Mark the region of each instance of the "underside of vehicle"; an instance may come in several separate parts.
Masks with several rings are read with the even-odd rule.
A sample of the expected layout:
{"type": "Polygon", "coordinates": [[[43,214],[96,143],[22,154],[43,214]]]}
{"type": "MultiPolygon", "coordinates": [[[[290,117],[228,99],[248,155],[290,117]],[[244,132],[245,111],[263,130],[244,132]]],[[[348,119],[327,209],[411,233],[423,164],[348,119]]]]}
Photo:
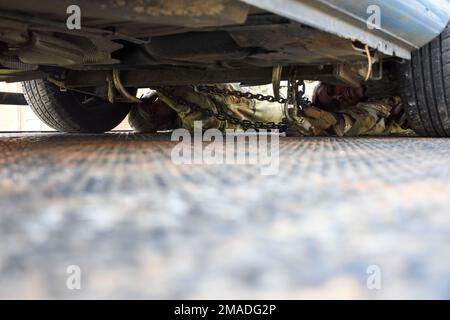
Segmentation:
{"type": "MultiPolygon", "coordinates": [[[[448,99],[450,70],[448,28],[439,39],[439,44],[429,46],[416,62],[410,63],[411,52],[428,42],[441,31],[414,42],[406,36],[400,42],[399,37],[391,34],[383,38],[374,31],[371,36],[357,31],[367,27],[346,26],[344,16],[336,16],[337,23],[331,23],[319,29],[310,19],[325,19],[311,10],[307,25],[292,17],[299,14],[289,6],[315,2],[318,13],[326,1],[276,1],[266,6],[267,1],[201,0],[88,0],[77,1],[81,16],[81,29],[69,29],[66,23],[71,14],[68,9],[72,1],[41,0],[32,5],[30,1],[2,0],[0,7],[0,81],[14,82],[25,81],[25,91],[28,100],[37,114],[45,118],[48,101],[62,99],[56,108],[64,108],[68,104],[85,106],[94,102],[101,105],[112,101],[121,112],[107,125],[79,125],[76,114],[71,115],[72,124],[58,125],[58,117],[63,118],[68,114],[55,115],[52,126],[63,131],[105,131],[127,114],[125,105],[131,101],[124,92],[134,92],[137,88],[170,85],[185,85],[239,82],[250,85],[272,83],[275,69],[281,71],[280,79],[286,79],[294,72],[300,80],[317,80],[352,86],[364,83],[372,95],[386,96],[395,94],[398,89],[397,82],[414,86],[414,92],[422,91],[423,98],[416,96],[412,102],[418,109],[409,113],[419,133],[430,135],[450,135],[450,124],[448,99]],[[429,109],[430,101],[422,101],[427,107],[418,107],[419,100],[427,99],[426,85],[439,71],[439,86],[444,100],[419,120],[413,120],[429,109]],[[413,74],[404,69],[408,66],[422,69],[415,83],[407,83],[413,74]],[[440,55],[439,68],[432,58],[423,54],[440,55]],[[269,8],[277,2],[281,9],[269,8]],[[71,95],[70,102],[61,95],[71,95]],[[409,78],[402,82],[401,77],[409,78]]],[[[98,118],[89,116],[93,122],[102,121],[103,115],[98,118]]]]}

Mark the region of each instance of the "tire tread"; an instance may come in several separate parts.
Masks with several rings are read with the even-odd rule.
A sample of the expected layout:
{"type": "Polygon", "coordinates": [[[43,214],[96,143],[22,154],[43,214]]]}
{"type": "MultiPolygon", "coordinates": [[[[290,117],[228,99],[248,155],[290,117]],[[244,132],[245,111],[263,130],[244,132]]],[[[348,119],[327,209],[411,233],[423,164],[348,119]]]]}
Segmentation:
{"type": "Polygon", "coordinates": [[[119,124],[126,116],[130,108],[130,105],[120,104],[113,104],[109,110],[103,110],[96,112],[89,112],[82,108],[76,100],[77,99],[60,92],[58,88],[52,84],[42,79],[21,82],[25,98],[31,108],[39,119],[49,126],[58,131],[66,132],[95,133],[109,131],[119,124]]]}
{"type": "Polygon", "coordinates": [[[437,136],[446,137],[450,136],[450,56],[450,26],[447,26],[443,33],[429,44],[412,54],[412,60],[401,69],[401,84],[400,88],[405,105],[406,113],[409,121],[418,134],[426,136],[437,136]]]}

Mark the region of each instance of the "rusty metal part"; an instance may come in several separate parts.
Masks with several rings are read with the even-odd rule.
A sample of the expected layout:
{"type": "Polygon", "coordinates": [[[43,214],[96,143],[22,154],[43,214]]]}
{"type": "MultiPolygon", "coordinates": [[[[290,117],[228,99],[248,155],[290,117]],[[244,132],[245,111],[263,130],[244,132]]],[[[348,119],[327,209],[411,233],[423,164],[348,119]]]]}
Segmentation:
{"type": "MultiPolygon", "coordinates": [[[[372,77],[372,79],[364,83],[365,92],[365,96],[371,99],[385,99],[400,95],[399,94],[399,82],[397,69],[395,64],[387,62],[389,63],[383,63],[384,71],[382,75],[382,81],[379,81],[377,77],[372,77]]],[[[376,63],[374,66],[377,68],[380,66],[376,63]]]]}
{"type": "Polygon", "coordinates": [[[20,49],[18,56],[21,61],[28,64],[44,64],[65,66],[78,65],[107,64],[115,64],[120,61],[111,58],[111,53],[123,47],[123,45],[108,40],[101,37],[82,37],[70,35],[60,36],[34,32],[33,31],[30,42],[27,46],[20,49]]]}
{"type": "Polygon", "coordinates": [[[38,65],[28,64],[24,63],[17,58],[18,57],[10,56],[0,56],[0,66],[7,67],[5,68],[13,69],[21,71],[31,71],[36,70],[38,69],[38,65]]]}
{"type": "MultiPolygon", "coordinates": [[[[247,17],[249,6],[239,1],[227,0],[121,0],[112,0],[108,1],[100,0],[77,0],[76,4],[82,9],[83,19],[87,21],[91,18],[122,22],[138,22],[147,24],[197,27],[226,25],[243,23],[247,17]]],[[[38,6],[34,6],[30,9],[30,5],[27,1],[7,0],[2,0],[2,8],[15,11],[32,12],[37,16],[44,14],[52,14],[61,19],[67,17],[65,13],[68,6],[74,4],[72,0],[40,0],[38,6]]]]}
{"type": "Polygon", "coordinates": [[[380,81],[378,80],[383,80],[385,73],[386,69],[384,67],[384,60],[382,55],[378,53],[377,53],[375,57],[375,59],[372,64],[372,68],[371,75],[369,79],[369,80],[380,81]]]}
{"type": "MultiPolygon", "coordinates": [[[[95,97],[100,98],[104,100],[108,100],[112,104],[116,102],[121,103],[128,103],[132,102],[134,103],[139,101],[130,101],[129,97],[118,96],[116,97],[114,85],[113,80],[111,75],[109,75],[106,80],[107,82],[106,88],[105,86],[87,87],[79,88],[81,87],[74,88],[70,88],[70,90],[84,95],[92,98],[95,97]]],[[[63,92],[67,91],[65,80],[56,79],[52,77],[47,77],[46,80],[57,86],[63,92]]]]}
{"type": "Polygon", "coordinates": [[[407,59],[411,59],[411,53],[429,42],[441,33],[448,23],[450,16],[450,7],[448,1],[422,0],[405,1],[401,0],[380,1],[364,0],[300,0],[242,0],[247,3],[291,19],[298,22],[330,33],[348,39],[358,40],[383,53],[407,59]],[[378,26],[368,27],[368,9],[375,4],[383,13],[383,22],[378,26]]]}
{"type": "Polygon", "coordinates": [[[0,40],[13,46],[24,45],[29,41],[28,26],[26,22],[20,22],[7,19],[0,19],[0,40]]]}
{"type": "MultiPolygon", "coordinates": [[[[115,87],[122,96],[132,102],[137,103],[141,103],[141,100],[136,97],[128,92],[123,85],[120,79],[120,71],[116,69],[114,69],[112,73],[112,79],[115,87]]],[[[109,90],[108,92],[108,99],[109,97],[109,90]]]]}
{"type": "Polygon", "coordinates": [[[47,80],[48,81],[60,88],[60,89],[65,90],[65,84],[63,80],[59,80],[51,77],[48,77],[47,80]]]}
{"type": "MultiPolygon", "coordinates": [[[[90,39],[97,47],[97,54],[102,51],[113,52],[103,47],[113,40],[123,40],[137,44],[142,44],[148,53],[138,55],[139,45],[121,53],[116,57],[125,65],[162,65],[167,64],[207,66],[213,68],[219,65],[244,68],[249,66],[272,67],[275,63],[284,65],[340,63],[344,61],[363,61],[364,57],[352,49],[352,41],[340,38],[267,13],[250,16],[244,24],[234,24],[218,27],[195,28],[191,27],[163,26],[134,21],[114,27],[118,20],[104,21],[99,18],[86,23],[84,14],[82,30],[68,30],[63,22],[49,18],[38,18],[34,16],[8,13],[5,18],[17,18],[26,25],[22,35],[28,37],[28,32],[51,35],[58,32],[58,38],[72,43],[70,36],[90,39]]],[[[38,56],[43,63],[50,58],[58,62],[58,54],[53,57],[51,49],[49,56],[38,56]]],[[[93,64],[87,60],[84,69],[91,69],[93,64]]],[[[16,30],[11,27],[6,26],[10,30],[16,30]]],[[[0,20],[0,28],[4,21],[0,20]]],[[[37,56],[36,51],[31,57],[37,56]]],[[[63,48],[68,47],[64,43],[63,48]]]]}
{"type": "Polygon", "coordinates": [[[367,71],[366,75],[364,79],[364,81],[368,81],[370,78],[372,74],[372,59],[371,54],[369,48],[370,47],[366,44],[364,48],[365,48],[365,52],[367,57],[367,71]]]}
{"type": "Polygon", "coordinates": [[[338,64],[334,69],[333,74],[335,78],[339,80],[343,83],[349,86],[356,87],[360,86],[364,80],[367,74],[368,69],[367,64],[338,64]]]}
{"type": "MultiPolygon", "coordinates": [[[[347,62],[365,62],[365,56],[353,48],[352,41],[334,36],[267,13],[258,15],[250,15],[244,25],[234,25],[217,28],[203,28],[195,30],[178,30],[178,35],[168,29],[168,34],[154,35],[145,47],[147,55],[134,53],[120,57],[124,64],[149,65],[161,64],[182,65],[197,65],[202,67],[217,68],[218,65],[222,66],[247,68],[251,66],[264,67],[272,67],[276,65],[334,64],[347,62]]],[[[139,34],[146,35],[152,35],[154,31],[149,27],[139,28],[139,34]]]]}
{"type": "MultiPolygon", "coordinates": [[[[110,20],[101,18],[107,8],[90,11],[85,8],[98,5],[100,1],[94,0],[85,7],[83,1],[83,25],[81,30],[68,30],[64,24],[63,16],[51,12],[56,8],[46,6],[46,0],[42,0],[41,9],[45,15],[34,14],[33,10],[27,10],[27,15],[12,10],[5,12],[0,10],[0,29],[6,20],[8,25],[14,18],[18,28],[27,38],[26,44],[10,39],[6,42],[13,46],[17,43],[18,56],[21,61],[43,66],[58,66],[74,70],[102,70],[115,68],[123,70],[162,68],[161,66],[182,66],[190,73],[191,68],[198,68],[198,73],[207,72],[211,75],[215,72],[216,77],[203,77],[205,81],[200,81],[194,83],[213,83],[241,81],[252,84],[270,83],[271,76],[253,77],[248,81],[242,71],[254,68],[271,68],[275,65],[300,65],[311,64],[315,69],[344,61],[359,62],[365,57],[353,50],[351,41],[344,39],[307,27],[271,13],[253,10],[251,15],[241,23],[232,23],[219,27],[215,25],[198,28],[191,27],[184,28],[175,24],[162,26],[152,19],[151,23],[133,19],[126,23],[119,23],[123,20],[110,20]],[[219,75],[225,69],[230,69],[229,75],[234,73],[231,80],[219,75]],[[125,46],[124,50],[117,50],[122,47],[114,40],[126,40],[119,42],[125,46]],[[86,11],[90,14],[95,14],[95,20],[85,15],[86,11]],[[124,36],[134,38],[128,40],[124,36]]],[[[208,6],[195,0],[164,2],[156,0],[138,2],[160,8],[159,14],[191,14],[193,10],[213,10],[215,5],[208,6]]],[[[168,73],[173,78],[156,84],[163,85],[178,84],[179,74],[168,73]]],[[[236,5],[235,1],[217,0],[209,1],[220,6],[236,5]]],[[[124,3],[114,2],[111,6],[123,7],[125,16],[127,8],[136,9],[124,0],[124,3]]],[[[319,72],[315,72],[307,77],[312,80],[329,80],[319,72]]],[[[125,84],[127,75],[123,74],[120,79],[125,84]]],[[[157,80],[169,78],[164,74],[157,80]]],[[[185,84],[193,84],[186,78],[185,84]]],[[[8,30],[12,30],[13,26],[7,26],[8,30]]],[[[5,11],[9,7],[6,2],[5,11]]]]}
{"type": "Polygon", "coordinates": [[[24,45],[30,40],[30,31],[45,32],[51,33],[55,32],[87,38],[96,38],[100,41],[111,40],[122,40],[137,44],[146,44],[148,40],[143,40],[127,35],[106,29],[96,28],[95,27],[83,26],[82,30],[69,30],[64,22],[50,19],[44,19],[34,16],[2,10],[0,10],[0,39],[7,40],[4,42],[24,45]]]}
{"type": "Polygon", "coordinates": [[[44,78],[48,75],[47,72],[40,70],[25,71],[10,69],[0,69],[0,81],[4,81],[8,83],[13,82],[18,82],[31,80],[36,79],[40,79],[44,78]]]}
{"type": "Polygon", "coordinates": [[[262,48],[263,50],[253,52],[248,58],[250,63],[254,65],[265,66],[272,66],[275,64],[310,64],[343,63],[347,61],[360,62],[365,62],[365,57],[353,49],[352,41],[334,36],[334,35],[310,28],[297,23],[279,21],[275,24],[261,19],[261,22],[255,19],[255,25],[233,26],[226,28],[230,35],[239,46],[243,48],[262,48]]]}
{"type": "Polygon", "coordinates": [[[112,104],[114,103],[115,97],[115,90],[114,83],[112,77],[112,75],[108,75],[106,79],[107,83],[107,93],[108,101],[112,104]]]}
{"type": "Polygon", "coordinates": [[[280,98],[280,86],[282,78],[282,71],[283,67],[280,65],[278,65],[274,67],[272,73],[272,83],[273,93],[275,98],[278,99],[280,98]]]}
{"type": "MultiPolygon", "coordinates": [[[[193,85],[241,82],[248,84],[267,84],[271,82],[272,74],[272,68],[264,68],[232,69],[206,70],[195,68],[171,67],[163,68],[162,67],[137,70],[122,70],[120,75],[122,84],[126,87],[148,87],[165,85],[169,86],[182,85],[193,85]]],[[[110,74],[110,71],[81,71],[69,70],[66,74],[65,85],[69,88],[104,85],[106,77],[110,74]]],[[[333,81],[337,82],[333,75],[333,66],[299,66],[294,68],[298,69],[298,74],[302,79],[315,80],[320,80],[329,82],[333,81]]],[[[287,71],[282,72],[282,79],[287,80],[289,75],[287,71]]]]}

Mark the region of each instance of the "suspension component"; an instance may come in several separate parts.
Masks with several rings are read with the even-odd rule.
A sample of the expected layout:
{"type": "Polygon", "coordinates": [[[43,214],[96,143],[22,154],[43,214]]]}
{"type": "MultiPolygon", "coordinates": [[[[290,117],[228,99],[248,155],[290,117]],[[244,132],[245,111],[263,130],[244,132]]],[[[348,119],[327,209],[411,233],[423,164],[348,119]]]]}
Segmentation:
{"type": "MultiPolygon", "coordinates": [[[[120,79],[120,71],[117,69],[113,69],[112,77],[114,85],[118,92],[125,98],[135,103],[141,103],[141,100],[139,99],[135,96],[129,93],[122,84],[121,80],[120,79]]],[[[109,92],[108,94],[108,99],[109,97],[109,92]]]]}
{"type": "Polygon", "coordinates": [[[280,88],[281,84],[282,72],[283,67],[280,65],[278,65],[274,67],[272,73],[272,84],[274,96],[277,99],[281,98],[280,97],[280,88]]]}

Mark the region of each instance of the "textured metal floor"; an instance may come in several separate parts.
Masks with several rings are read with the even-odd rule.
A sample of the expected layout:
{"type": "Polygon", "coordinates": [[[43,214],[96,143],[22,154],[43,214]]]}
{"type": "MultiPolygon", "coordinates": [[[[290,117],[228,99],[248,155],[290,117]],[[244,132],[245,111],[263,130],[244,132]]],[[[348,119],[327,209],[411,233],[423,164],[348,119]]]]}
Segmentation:
{"type": "Polygon", "coordinates": [[[85,136],[54,134],[1,134],[0,143],[0,298],[357,298],[450,298],[450,139],[394,138],[368,138],[354,139],[310,138],[306,139],[280,138],[280,172],[273,176],[262,176],[255,166],[176,166],[170,160],[170,153],[175,143],[162,136],[122,134],[85,136]],[[67,265],[79,265],[82,271],[82,290],[66,289],[67,265]],[[372,264],[381,268],[381,290],[368,290],[366,269],[372,264]]]}

